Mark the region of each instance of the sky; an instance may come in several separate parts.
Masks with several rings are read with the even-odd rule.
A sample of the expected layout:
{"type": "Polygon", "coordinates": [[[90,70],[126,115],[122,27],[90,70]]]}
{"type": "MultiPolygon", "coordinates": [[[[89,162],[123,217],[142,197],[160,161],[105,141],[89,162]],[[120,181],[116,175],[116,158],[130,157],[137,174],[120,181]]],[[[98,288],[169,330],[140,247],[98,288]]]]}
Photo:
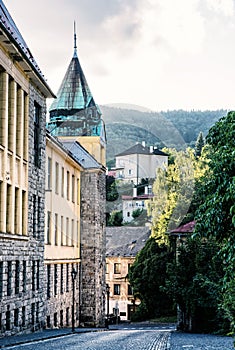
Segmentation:
{"type": "Polygon", "coordinates": [[[56,94],[73,55],[73,27],[76,20],[77,43],[79,59],[96,103],[100,105],[117,103],[137,105],[155,111],[161,111],[178,109],[193,110],[207,110],[224,109],[235,110],[235,0],[48,0],[33,1],[29,0],[4,0],[5,4],[28,45],[53,92],[56,94]]]}

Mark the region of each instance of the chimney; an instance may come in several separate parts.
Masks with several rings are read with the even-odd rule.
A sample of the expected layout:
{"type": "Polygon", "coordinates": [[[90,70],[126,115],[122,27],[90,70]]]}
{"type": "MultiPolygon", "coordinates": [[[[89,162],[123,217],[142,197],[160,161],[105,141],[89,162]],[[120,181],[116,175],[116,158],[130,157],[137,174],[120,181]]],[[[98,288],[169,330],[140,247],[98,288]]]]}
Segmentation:
{"type": "Polygon", "coordinates": [[[142,141],[142,146],[145,147],[146,145],[145,141],[142,141]]]}
{"type": "Polygon", "coordinates": [[[145,186],[145,190],[144,194],[147,195],[148,195],[148,186],[145,186]]]}
{"type": "Polygon", "coordinates": [[[133,190],[133,197],[137,197],[137,187],[134,187],[133,190]]]}

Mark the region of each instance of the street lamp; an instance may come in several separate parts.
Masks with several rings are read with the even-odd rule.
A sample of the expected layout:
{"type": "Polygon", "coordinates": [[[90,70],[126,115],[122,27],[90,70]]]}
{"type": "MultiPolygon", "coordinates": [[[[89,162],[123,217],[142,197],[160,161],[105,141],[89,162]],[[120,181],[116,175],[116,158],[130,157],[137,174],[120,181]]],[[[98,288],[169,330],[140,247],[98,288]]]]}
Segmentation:
{"type": "Polygon", "coordinates": [[[75,304],[75,280],[77,275],[77,271],[76,271],[73,266],[71,273],[72,281],[72,332],[76,331],[75,330],[75,306],[74,308],[75,304]]]}
{"type": "Polygon", "coordinates": [[[110,288],[109,284],[106,284],[106,288],[107,298],[107,318],[109,315],[109,300],[110,292],[110,288]]]}

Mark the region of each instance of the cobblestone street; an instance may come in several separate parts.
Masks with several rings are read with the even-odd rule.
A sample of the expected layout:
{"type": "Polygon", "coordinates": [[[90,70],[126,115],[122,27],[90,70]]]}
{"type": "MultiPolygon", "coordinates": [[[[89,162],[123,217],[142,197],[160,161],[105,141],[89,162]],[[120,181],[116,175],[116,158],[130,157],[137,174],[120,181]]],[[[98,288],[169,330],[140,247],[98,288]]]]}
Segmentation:
{"type": "Polygon", "coordinates": [[[105,329],[77,329],[75,334],[72,334],[70,329],[57,329],[20,336],[4,338],[0,339],[0,348],[20,350],[37,350],[48,349],[63,350],[67,349],[74,350],[152,350],[183,350],[187,349],[198,350],[234,350],[232,337],[225,337],[212,335],[198,334],[192,334],[176,332],[174,324],[168,325],[157,325],[145,323],[147,324],[112,325],[109,330],[105,329]]]}

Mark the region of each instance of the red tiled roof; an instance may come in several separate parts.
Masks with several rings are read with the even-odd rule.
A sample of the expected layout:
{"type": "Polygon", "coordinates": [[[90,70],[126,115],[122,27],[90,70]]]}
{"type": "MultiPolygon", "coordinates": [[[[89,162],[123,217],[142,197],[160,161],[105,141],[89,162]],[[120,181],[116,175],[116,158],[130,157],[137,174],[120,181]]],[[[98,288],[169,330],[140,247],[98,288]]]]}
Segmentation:
{"type": "Polygon", "coordinates": [[[171,230],[170,233],[189,233],[194,231],[194,226],[195,228],[196,221],[192,221],[188,223],[180,226],[175,229],[171,230]]]}

